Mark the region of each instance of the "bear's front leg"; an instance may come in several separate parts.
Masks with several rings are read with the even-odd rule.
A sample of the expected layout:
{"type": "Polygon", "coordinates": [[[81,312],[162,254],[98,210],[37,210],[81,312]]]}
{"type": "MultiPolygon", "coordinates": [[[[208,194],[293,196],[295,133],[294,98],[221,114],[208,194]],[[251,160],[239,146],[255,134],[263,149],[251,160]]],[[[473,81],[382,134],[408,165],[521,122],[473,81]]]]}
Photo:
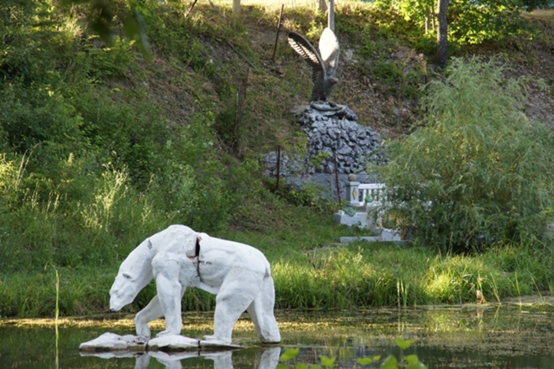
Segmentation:
{"type": "Polygon", "coordinates": [[[149,303],[147,306],[136,314],[135,319],[136,332],[139,337],[150,339],[151,333],[148,323],[153,320],[157,319],[163,316],[164,314],[162,307],[159,302],[157,294],[149,303]]]}
{"type": "Polygon", "coordinates": [[[181,264],[178,255],[171,253],[160,253],[152,260],[153,272],[156,281],[157,295],[165,321],[166,329],[156,335],[158,337],[168,335],[180,335],[182,327],[181,306],[181,300],[186,288],[179,283],[179,275],[181,264]]]}

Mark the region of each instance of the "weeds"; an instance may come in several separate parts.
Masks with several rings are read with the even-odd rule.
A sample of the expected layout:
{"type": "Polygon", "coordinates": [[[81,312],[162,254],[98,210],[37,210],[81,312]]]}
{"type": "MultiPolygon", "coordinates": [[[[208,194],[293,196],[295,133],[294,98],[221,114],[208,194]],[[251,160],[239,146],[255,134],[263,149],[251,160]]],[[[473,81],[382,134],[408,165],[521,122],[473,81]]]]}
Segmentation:
{"type": "MultiPolygon", "coordinates": [[[[395,342],[400,349],[400,357],[398,358],[392,354],[388,355],[385,359],[381,360],[381,356],[377,355],[369,357],[357,357],[357,364],[352,367],[357,368],[364,367],[371,364],[380,364],[379,367],[383,369],[396,369],[406,367],[409,369],[423,369],[427,368],[424,364],[420,362],[418,357],[414,354],[404,356],[404,351],[412,346],[415,341],[413,340],[406,340],[396,337],[395,342]]],[[[287,365],[287,362],[293,361],[297,357],[300,352],[300,348],[293,348],[285,351],[280,357],[277,369],[287,369],[290,367],[297,369],[309,369],[333,368],[340,365],[334,361],[336,361],[336,357],[331,358],[324,355],[320,356],[319,359],[322,365],[316,364],[307,365],[303,363],[297,363],[295,366],[287,365]]]]}
{"type": "MultiPolygon", "coordinates": [[[[412,306],[417,304],[471,302],[477,289],[497,299],[552,287],[552,269],[525,245],[492,250],[478,257],[445,257],[421,248],[406,250],[379,244],[360,244],[334,249],[336,238],[349,232],[332,224],[328,214],[338,205],[317,201],[315,187],[306,191],[275,194],[262,180],[259,156],[280,144],[299,153],[306,140],[293,126],[287,113],[293,105],[306,102],[299,95],[309,90],[308,68],[300,69],[288,46],[282,48],[276,64],[269,65],[264,53],[255,54],[249,28],[235,20],[224,21],[206,4],[199,4],[189,18],[183,18],[184,5],[173,1],[161,6],[152,0],[139,3],[156,58],[148,61],[134,50],[134,43],[119,38],[108,48],[82,24],[82,8],[73,7],[70,22],[58,29],[56,8],[38,15],[33,0],[0,5],[15,16],[0,20],[6,48],[0,64],[0,316],[74,315],[106,311],[107,294],[118,265],[141,240],[175,222],[203,231],[250,244],[263,250],[273,264],[278,308],[346,308],[364,306],[412,306]],[[43,270],[44,265],[56,265],[60,286],[54,294],[43,270]],[[241,82],[234,78],[247,68],[253,69],[241,82]],[[236,100],[238,90],[243,100],[236,100]]],[[[371,75],[400,98],[417,98],[418,86],[426,68],[424,60],[411,70],[407,61],[386,62],[397,47],[396,34],[403,45],[410,44],[412,23],[394,14],[348,4],[337,9],[337,29],[351,37],[363,35],[362,59],[376,58],[371,75]]],[[[316,39],[326,19],[299,8],[289,11],[286,28],[304,30],[316,39]]],[[[214,309],[214,296],[190,290],[183,303],[184,309],[214,309]]],[[[266,23],[274,24],[275,13],[251,6],[243,14],[257,30],[266,23]]],[[[141,293],[129,311],[144,307],[156,291],[151,285],[141,293]]],[[[523,194],[516,206],[526,203],[529,195],[545,193],[499,181],[523,194]]],[[[124,20],[125,2],[118,1],[117,16],[124,20]]],[[[517,214],[513,212],[513,230],[520,231],[517,214]]],[[[369,105],[364,92],[359,108],[369,105]]],[[[503,114],[493,121],[505,125],[503,114]]],[[[531,166],[548,161],[532,159],[531,166]]],[[[503,108],[512,104],[499,102],[503,108]]]]}

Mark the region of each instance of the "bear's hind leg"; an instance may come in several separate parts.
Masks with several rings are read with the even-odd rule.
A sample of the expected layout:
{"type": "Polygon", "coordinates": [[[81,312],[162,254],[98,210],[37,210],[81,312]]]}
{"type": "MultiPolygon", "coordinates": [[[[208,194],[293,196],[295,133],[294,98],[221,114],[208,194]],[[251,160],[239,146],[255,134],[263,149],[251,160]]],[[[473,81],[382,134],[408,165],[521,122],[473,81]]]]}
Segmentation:
{"type": "Polygon", "coordinates": [[[277,343],[281,341],[280,333],[274,314],[274,304],[275,300],[274,283],[272,277],[270,276],[264,278],[262,289],[256,297],[247,310],[255,326],[257,333],[263,343],[277,343]]]}
{"type": "Polygon", "coordinates": [[[220,341],[226,343],[231,343],[232,339],[232,331],[235,324],[243,312],[245,312],[255,298],[259,294],[262,284],[262,280],[261,276],[250,271],[237,269],[230,272],[221,286],[216,298],[216,304],[214,318],[214,335],[210,336],[205,336],[205,340],[211,340],[220,341]]]}

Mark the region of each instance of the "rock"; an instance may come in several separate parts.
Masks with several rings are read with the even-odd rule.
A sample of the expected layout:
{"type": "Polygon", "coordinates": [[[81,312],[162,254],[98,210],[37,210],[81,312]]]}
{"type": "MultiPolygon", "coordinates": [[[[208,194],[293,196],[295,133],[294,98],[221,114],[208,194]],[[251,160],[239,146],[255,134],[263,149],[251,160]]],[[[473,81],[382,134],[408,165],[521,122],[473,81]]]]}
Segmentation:
{"type": "Polygon", "coordinates": [[[201,348],[234,349],[242,347],[235,344],[212,340],[201,340],[179,335],[166,335],[168,336],[156,337],[148,342],[148,351],[185,351],[193,349],[194,350],[201,348]]]}
{"type": "Polygon", "coordinates": [[[79,350],[84,353],[99,353],[97,352],[107,353],[114,352],[110,354],[106,356],[129,356],[129,353],[149,351],[179,352],[184,351],[197,351],[200,349],[234,349],[241,348],[242,346],[226,342],[211,340],[201,340],[180,335],[166,335],[154,338],[148,341],[140,337],[129,335],[122,336],[109,332],[107,332],[95,339],[81,344],[79,350]]]}
{"type": "Polygon", "coordinates": [[[380,161],[382,157],[373,155],[381,140],[380,136],[370,127],[365,127],[355,122],[358,118],[354,112],[346,106],[321,103],[313,103],[304,110],[298,121],[308,136],[308,144],[309,156],[313,157],[324,151],[332,153],[330,159],[324,164],[312,169],[317,172],[334,173],[335,167],[333,161],[333,156],[336,150],[338,172],[347,174],[352,171],[366,166],[369,161],[380,161]]]}
{"type": "Polygon", "coordinates": [[[87,342],[81,343],[80,348],[79,346],[80,351],[87,351],[91,352],[100,351],[116,351],[120,350],[137,351],[144,351],[146,347],[147,342],[145,339],[132,335],[121,336],[110,332],[106,332],[97,338],[87,342]]]}
{"type": "Polygon", "coordinates": [[[200,340],[179,335],[166,335],[161,337],[157,337],[153,339],[148,342],[148,349],[156,351],[158,350],[167,351],[183,351],[193,349],[197,349],[201,347],[200,340]]]}

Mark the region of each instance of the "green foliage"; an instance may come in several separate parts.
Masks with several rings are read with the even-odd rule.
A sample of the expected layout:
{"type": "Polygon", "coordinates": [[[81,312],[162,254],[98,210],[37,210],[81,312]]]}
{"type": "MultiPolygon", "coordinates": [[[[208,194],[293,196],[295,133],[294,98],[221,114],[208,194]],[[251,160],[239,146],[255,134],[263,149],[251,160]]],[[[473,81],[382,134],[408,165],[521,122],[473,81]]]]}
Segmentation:
{"type": "Polygon", "coordinates": [[[86,54],[86,57],[79,61],[82,63],[88,63],[87,77],[92,81],[97,82],[108,79],[115,78],[121,78],[125,76],[127,72],[136,61],[136,56],[132,51],[132,44],[126,40],[115,36],[114,42],[108,47],[100,48],[94,47],[93,43],[85,43],[84,48],[85,52],[78,56],[82,57],[86,54]]]}
{"type": "MultiPolygon", "coordinates": [[[[296,96],[296,79],[281,96],[277,74],[254,66],[246,82],[233,80],[244,68],[246,58],[261,67],[250,50],[248,30],[236,20],[223,20],[206,6],[184,18],[188,4],[173,2],[161,5],[155,1],[93,1],[61,10],[55,2],[36,0],[2,0],[0,24],[0,266],[0,316],[51,316],[58,300],[61,316],[104,312],[107,306],[107,294],[118,265],[142,239],[176,222],[219,236],[251,244],[263,250],[273,264],[279,307],[320,307],[337,308],[390,305],[409,306],[423,303],[472,301],[476,288],[494,299],[547,287],[552,280],[552,266],[539,263],[533,249],[490,250],[484,263],[458,257],[448,261],[425,251],[392,249],[378,245],[327,250],[339,236],[355,232],[335,226],[328,215],[336,204],[317,201],[317,187],[308,187],[306,191],[284,190],[277,194],[260,180],[261,169],[256,152],[272,151],[277,143],[296,153],[302,153],[305,138],[289,132],[282,114],[288,107],[287,98],[296,96]],[[157,58],[148,59],[134,49],[148,48],[141,33],[146,29],[157,58]],[[128,40],[109,25],[110,17],[100,18],[98,11],[106,5],[128,40]],[[60,274],[59,300],[53,279],[43,268],[51,264],[60,274]],[[239,131],[234,130],[237,91],[244,95],[239,105],[239,131]],[[212,57],[223,54],[226,63],[212,57]]],[[[370,10],[369,15],[337,24],[352,35],[364,35],[362,57],[372,60],[372,72],[399,97],[417,98],[421,72],[403,61],[387,62],[399,43],[412,45],[416,42],[432,44],[432,36],[419,36],[417,28],[397,14],[370,10]]],[[[188,291],[182,303],[185,310],[210,310],[216,303],[212,295],[199,291],[188,291]]],[[[134,312],[146,305],[156,292],[150,284],[127,311],[134,312]]],[[[268,19],[250,9],[245,13],[261,25],[268,19]]],[[[310,31],[316,34],[325,20],[320,15],[311,26],[310,31]]],[[[284,74],[291,73],[284,63],[284,74]]]]}
{"type": "MultiPolygon", "coordinates": [[[[548,1],[544,0],[539,1],[487,0],[476,2],[469,0],[453,0],[448,3],[448,12],[449,42],[456,45],[479,44],[487,40],[500,40],[509,35],[518,34],[525,34],[531,38],[535,33],[521,17],[521,12],[533,10],[538,6],[547,5],[548,1]]],[[[395,10],[406,19],[417,25],[420,35],[424,34],[427,25],[430,37],[429,41],[436,38],[437,21],[434,15],[436,3],[430,0],[409,1],[401,0],[380,0],[375,3],[382,10],[395,10]]],[[[425,37],[416,42],[431,52],[431,43],[423,42],[425,37]]]]}
{"type": "Polygon", "coordinates": [[[395,213],[401,228],[411,228],[419,242],[442,251],[456,251],[481,250],[499,242],[532,243],[543,238],[546,224],[551,219],[553,162],[549,154],[552,150],[552,136],[543,125],[529,122],[521,112],[525,87],[522,81],[505,80],[497,61],[484,62],[474,58],[466,62],[455,58],[446,80],[432,82],[423,103],[428,112],[427,117],[416,131],[406,139],[388,144],[391,159],[388,165],[374,168],[388,187],[388,201],[380,211],[395,213]]]}
{"type": "Polygon", "coordinates": [[[61,0],[57,5],[62,8],[72,8],[76,6],[80,6],[86,8],[85,12],[88,26],[94,32],[109,46],[113,46],[115,32],[113,26],[117,19],[122,20],[122,30],[126,37],[137,46],[140,52],[147,58],[151,58],[151,53],[149,40],[145,30],[144,21],[142,15],[138,10],[140,1],[131,1],[85,0],[61,0]]]}
{"type": "Polygon", "coordinates": [[[0,130],[3,134],[3,142],[6,149],[10,149],[20,154],[35,151],[32,165],[43,168],[44,172],[52,168],[52,164],[65,157],[71,152],[79,150],[78,144],[82,137],[79,128],[81,121],[80,117],[76,115],[74,110],[58,89],[50,85],[38,86],[30,88],[21,83],[16,82],[12,84],[7,84],[0,91],[0,130]]]}
{"type": "MultiPolygon", "coordinates": [[[[391,53],[398,48],[399,40],[403,40],[403,35],[412,44],[414,40],[418,40],[413,46],[426,52],[435,49],[436,45],[434,40],[429,43],[426,36],[417,36],[406,30],[406,34],[389,34],[390,26],[385,21],[391,17],[385,16],[381,18],[379,13],[379,21],[374,24],[370,23],[364,26],[361,39],[362,45],[358,50],[363,59],[372,61],[359,64],[366,74],[374,76],[379,82],[379,87],[384,93],[392,95],[400,99],[418,99],[421,93],[420,88],[426,73],[426,62],[421,55],[410,54],[400,55],[391,61],[391,53]],[[426,45],[433,46],[430,50],[426,45]],[[419,62],[414,63],[414,59],[419,62]]],[[[407,22],[401,21],[399,26],[394,28],[395,32],[407,22]]]]}
{"type": "MultiPolygon", "coordinates": [[[[478,256],[441,256],[430,250],[415,248],[401,248],[387,244],[358,242],[350,246],[333,249],[324,246],[333,243],[337,236],[347,234],[343,229],[334,228],[322,218],[317,217],[306,222],[303,215],[289,214],[290,225],[279,224],[281,232],[214,232],[214,236],[231,239],[255,246],[266,254],[272,266],[272,274],[275,281],[277,309],[297,308],[338,309],[389,306],[408,307],[421,305],[475,303],[477,290],[481,291],[487,301],[496,302],[510,296],[520,296],[547,290],[554,280],[554,266],[549,252],[517,247],[494,248],[478,256]]],[[[105,312],[108,306],[107,295],[120,262],[143,238],[160,229],[155,216],[149,215],[150,222],[120,231],[109,239],[100,231],[93,237],[90,232],[65,232],[71,241],[60,256],[54,249],[53,255],[60,278],[60,317],[105,312]],[[65,259],[81,257],[84,262],[60,266],[62,254],[65,259]],[[96,237],[93,242],[83,238],[96,237]],[[105,260],[112,256],[116,260],[105,260]]],[[[0,265],[0,316],[52,316],[55,309],[53,273],[45,273],[43,265],[30,268],[24,259],[32,255],[19,254],[18,258],[12,258],[10,250],[23,250],[17,242],[19,236],[26,246],[30,243],[20,235],[7,234],[3,227],[0,246],[5,247],[4,241],[12,237],[11,247],[0,249],[0,253],[17,265],[13,271],[10,265],[0,265]]],[[[183,310],[212,310],[215,305],[214,296],[196,289],[189,289],[183,300],[183,310]]],[[[52,232],[49,223],[40,218],[24,236],[28,238],[46,230],[54,245],[60,245],[61,233],[52,232]]],[[[140,293],[136,301],[125,310],[134,313],[144,307],[156,293],[153,282],[140,293]]]]}
{"type": "MultiPolygon", "coordinates": [[[[401,350],[401,359],[399,362],[394,355],[390,355],[385,358],[380,365],[380,369],[396,369],[405,367],[411,369],[423,369],[427,368],[424,364],[420,362],[418,357],[414,354],[403,357],[403,351],[409,348],[416,341],[412,340],[404,340],[400,338],[396,338],[395,341],[401,350]]],[[[335,359],[323,355],[319,358],[322,365],[314,364],[308,365],[301,363],[295,364],[294,369],[317,369],[322,367],[331,368],[336,366],[335,359]]],[[[279,358],[280,363],[278,364],[277,369],[286,369],[290,367],[283,363],[296,358],[300,352],[299,348],[293,348],[285,351],[279,358]]],[[[381,356],[374,356],[372,357],[357,358],[357,362],[361,367],[374,363],[379,363],[381,356]]],[[[355,364],[354,368],[359,368],[355,364]]]]}
{"type": "Polygon", "coordinates": [[[456,42],[460,44],[478,44],[488,40],[500,40],[509,35],[523,33],[532,38],[533,32],[521,16],[523,2],[508,0],[492,0],[480,1],[478,5],[474,5],[465,0],[457,0],[449,3],[448,15],[449,17],[449,37],[456,42]]]}

